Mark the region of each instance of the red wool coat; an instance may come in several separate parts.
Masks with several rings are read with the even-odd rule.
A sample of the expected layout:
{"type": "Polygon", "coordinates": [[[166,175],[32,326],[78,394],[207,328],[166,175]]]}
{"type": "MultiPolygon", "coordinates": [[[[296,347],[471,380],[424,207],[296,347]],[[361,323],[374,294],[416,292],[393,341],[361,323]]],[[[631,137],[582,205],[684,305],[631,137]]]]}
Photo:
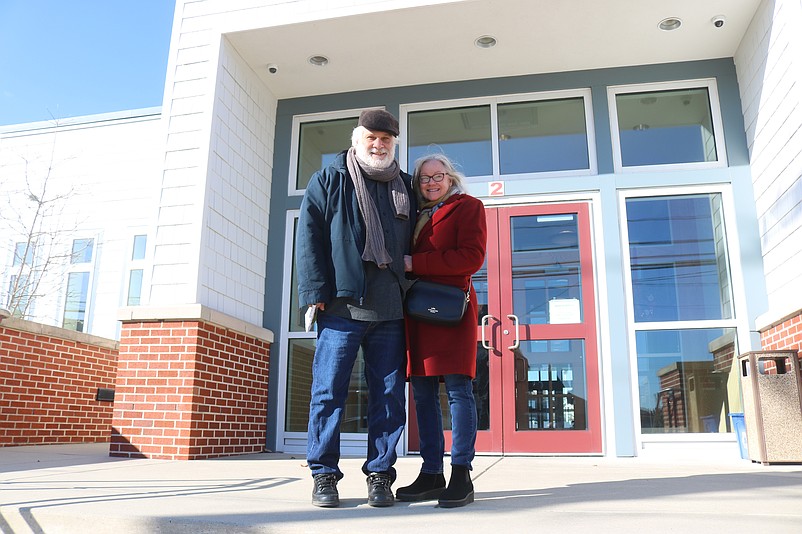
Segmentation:
{"type": "MultiPolygon", "coordinates": [[[[465,194],[457,194],[448,198],[422,229],[412,251],[412,274],[416,277],[467,289],[471,276],[482,267],[485,257],[487,234],[484,206],[480,200],[465,194]]],[[[463,374],[475,378],[477,343],[477,300],[474,289],[471,288],[470,303],[460,324],[454,327],[433,325],[407,318],[408,352],[408,376],[437,376],[447,374],[463,374]]]]}

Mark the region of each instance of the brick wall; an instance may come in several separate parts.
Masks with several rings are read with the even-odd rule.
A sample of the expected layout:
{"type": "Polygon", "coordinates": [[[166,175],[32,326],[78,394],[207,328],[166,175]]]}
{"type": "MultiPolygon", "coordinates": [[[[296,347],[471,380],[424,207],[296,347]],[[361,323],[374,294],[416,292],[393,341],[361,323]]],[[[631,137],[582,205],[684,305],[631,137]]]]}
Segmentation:
{"type": "Polygon", "coordinates": [[[765,327],[760,330],[761,338],[761,346],[762,350],[796,350],[801,361],[802,359],[802,309],[796,314],[786,318],[781,322],[765,327]]]}
{"type": "Polygon", "coordinates": [[[123,321],[110,454],[114,456],[189,460],[258,452],[264,450],[266,430],[269,341],[201,320],[149,321],[123,321]]]}
{"type": "Polygon", "coordinates": [[[94,442],[109,441],[113,409],[112,402],[96,400],[97,388],[114,388],[117,365],[118,342],[18,319],[4,319],[0,327],[0,446],[94,442]]]}

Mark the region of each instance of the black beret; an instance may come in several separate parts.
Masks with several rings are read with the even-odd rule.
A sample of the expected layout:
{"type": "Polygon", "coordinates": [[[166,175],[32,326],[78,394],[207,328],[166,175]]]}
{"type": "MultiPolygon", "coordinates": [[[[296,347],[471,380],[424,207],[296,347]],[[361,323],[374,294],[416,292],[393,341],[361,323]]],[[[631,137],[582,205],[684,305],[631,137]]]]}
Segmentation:
{"type": "Polygon", "coordinates": [[[383,131],[391,134],[397,137],[399,134],[399,124],[396,118],[390,113],[384,110],[378,109],[363,110],[359,118],[358,125],[374,131],[383,131]]]}

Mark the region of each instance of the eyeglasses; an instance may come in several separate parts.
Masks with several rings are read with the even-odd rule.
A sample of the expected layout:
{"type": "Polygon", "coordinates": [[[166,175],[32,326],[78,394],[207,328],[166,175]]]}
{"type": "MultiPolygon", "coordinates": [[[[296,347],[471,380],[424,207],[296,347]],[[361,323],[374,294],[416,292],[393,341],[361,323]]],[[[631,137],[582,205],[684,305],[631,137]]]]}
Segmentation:
{"type": "Polygon", "coordinates": [[[419,177],[419,182],[422,184],[428,184],[431,180],[438,183],[443,181],[445,177],[449,175],[448,173],[444,173],[440,172],[442,173],[437,173],[431,176],[421,175],[419,177]]]}

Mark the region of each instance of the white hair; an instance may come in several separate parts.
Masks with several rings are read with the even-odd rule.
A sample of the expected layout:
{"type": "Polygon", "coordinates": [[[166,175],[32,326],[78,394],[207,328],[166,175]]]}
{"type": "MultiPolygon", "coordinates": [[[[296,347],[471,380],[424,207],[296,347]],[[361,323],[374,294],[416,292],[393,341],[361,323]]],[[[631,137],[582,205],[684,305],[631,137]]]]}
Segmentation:
{"type": "Polygon", "coordinates": [[[429,161],[436,161],[441,163],[445,168],[451,179],[452,187],[457,193],[466,193],[464,182],[465,178],[464,174],[457,170],[454,164],[445,154],[439,153],[433,153],[424,156],[416,160],[413,176],[413,182],[417,190],[419,187],[419,179],[422,166],[429,161]]]}

